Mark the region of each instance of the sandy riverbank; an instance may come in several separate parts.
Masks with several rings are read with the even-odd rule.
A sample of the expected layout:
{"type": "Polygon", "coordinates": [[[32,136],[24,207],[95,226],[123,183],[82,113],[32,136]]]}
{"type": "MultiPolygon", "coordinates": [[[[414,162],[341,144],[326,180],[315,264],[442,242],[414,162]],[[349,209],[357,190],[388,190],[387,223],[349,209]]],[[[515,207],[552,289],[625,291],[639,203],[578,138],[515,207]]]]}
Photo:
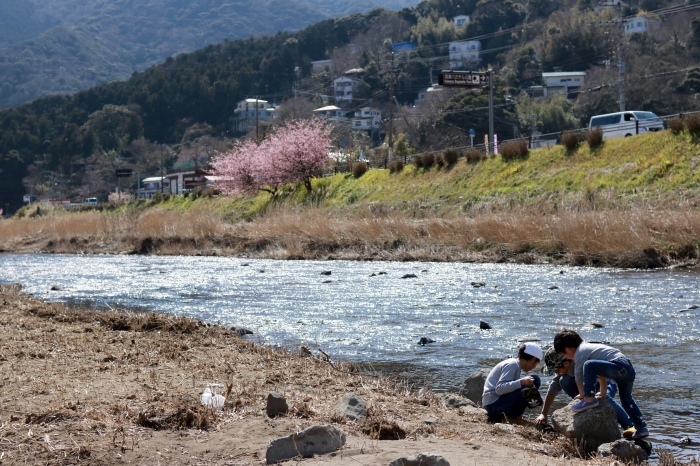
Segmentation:
{"type": "Polygon", "coordinates": [[[427,390],[416,394],[398,382],[359,372],[352,365],[326,359],[323,354],[306,354],[272,349],[241,338],[226,329],[176,317],[72,309],[56,303],[46,303],[4,287],[0,293],[0,362],[2,407],[0,413],[0,464],[157,464],[180,465],[263,465],[268,442],[314,425],[333,424],[348,433],[347,445],[335,454],[301,460],[302,464],[342,465],[346,464],[383,465],[398,458],[422,452],[442,455],[453,465],[566,465],[586,463],[573,457],[563,438],[540,434],[532,428],[512,425],[490,425],[477,416],[446,406],[442,399],[427,390]],[[335,414],[335,405],[342,395],[356,391],[367,401],[370,417],[364,422],[349,422],[335,414]],[[200,406],[199,396],[207,383],[221,383],[228,394],[224,410],[215,413],[200,406]],[[269,392],[283,393],[291,409],[287,415],[270,420],[264,411],[269,392]],[[403,429],[407,436],[400,440],[378,440],[378,426],[403,429]]]}

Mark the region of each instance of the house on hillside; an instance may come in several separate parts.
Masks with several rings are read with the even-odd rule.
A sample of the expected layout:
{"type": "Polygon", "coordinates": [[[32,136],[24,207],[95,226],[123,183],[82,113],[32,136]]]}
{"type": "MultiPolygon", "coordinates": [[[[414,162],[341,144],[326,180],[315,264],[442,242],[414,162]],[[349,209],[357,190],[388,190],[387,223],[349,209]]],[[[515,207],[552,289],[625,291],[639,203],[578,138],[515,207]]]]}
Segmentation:
{"type": "Polygon", "coordinates": [[[155,176],[151,177],[148,177],[140,181],[140,185],[137,189],[136,198],[148,200],[152,199],[156,194],[163,193],[169,193],[170,191],[169,180],[163,176],[155,176]]]}
{"type": "Polygon", "coordinates": [[[259,99],[246,99],[239,102],[234,112],[233,121],[233,128],[236,132],[240,132],[244,133],[249,131],[261,122],[268,121],[273,121],[275,108],[268,101],[259,99]]]}
{"type": "Polygon", "coordinates": [[[449,59],[451,69],[467,69],[474,68],[479,64],[480,60],[481,42],[477,40],[469,40],[467,41],[461,41],[449,42],[449,59]]]}
{"type": "Polygon", "coordinates": [[[625,34],[630,35],[636,33],[646,33],[653,30],[658,29],[661,25],[661,20],[644,15],[638,15],[634,17],[625,21],[624,26],[625,34]]]}
{"type": "Polygon", "coordinates": [[[430,93],[439,92],[443,90],[443,88],[437,84],[434,84],[429,87],[418,92],[417,98],[415,99],[414,104],[416,106],[418,105],[428,98],[432,94],[430,93]]]}
{"type": "Polygon", "coordinates": [[[544,97],[556,95],[564,95],[570,98],[574,98],[576,95],[578,90],[584,85],[586,72],[580,71],[570,72],[556,71],[554,72],[542,73],[542,78],[544,86],[542,87],[544,97]]]}
{"type": "Polygon", "coordinates": [[[379,110],[368,107],[364,107],[355,112],[355,116],[352,120],[352,130],[367,130],[380,129],[382,125],[382,115],[379,110]]]}
{"type": "Polygon", "coordinates": [[[404,54],[412,52],[417,50],[418,46],[417,42],[405,41],[404,42],[392,43],[392,51],[396,54],[404,54]]]}
{"type": "Polygon", "coordinates": [[[362,80],[346,76],[341,76],[333,81],[334,94],[333,92],[335,102],[341,103],[346,102],[351,102],[359,89],[362,82],[362,80]]]}
{"type": "Polygon", "coordinates": [[[593,5],[594,12],[599,13],[603,11],[613,9],[617,11],[627,7],[627,3],[623,1],[619,0],[600,0],[593,5]]]}
{"type": "Polygon", "coordinates": [[[312,73],[319,73],[323,71],[328,67],[330,66],[331,60],[329,59],[325,59],[321,60],[311,61],[312,71],[312,73]]]}
{"type": "Polygon", "coordinates": [[[334,105],[329,105],[313,110],[314,115],[320,118],[325,119],[329,121],[338,121],[346,119],[346,112],[340,108],[334,105]]]}
{"type": "Polygon", "coordinates": [[[468,15],[458,15],[453,18],[453,22],[456,28],[457,27],[458,27],[469,24],[470,20],[470,16],[468,15]]]}

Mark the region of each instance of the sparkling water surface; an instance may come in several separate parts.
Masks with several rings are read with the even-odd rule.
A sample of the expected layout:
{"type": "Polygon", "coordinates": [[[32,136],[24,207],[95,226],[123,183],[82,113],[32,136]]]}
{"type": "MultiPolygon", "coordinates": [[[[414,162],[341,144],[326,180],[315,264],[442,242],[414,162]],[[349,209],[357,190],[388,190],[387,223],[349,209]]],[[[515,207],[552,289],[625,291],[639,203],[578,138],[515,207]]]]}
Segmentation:
{"type": "Polygon", "coordinates": [[[254,330],[256,339],[264,344],[291,347],[302,344],[322,349],[334,358],[364,363],[402,375],[438,390],[457,390],[467,374],[478,368],[489,368],[514,350],[518,337],[536,337],[549,346],[555,333],[563,327],[574,328],[588,341],[604,341],[622,350],[632,361],[638,373],[633,393],[650,427],[653,445],[671,450],[676,458],[687,460],[700,456],[700,307],[700,273],[683,270],[635,271],[613,269],[493,264],[409,262],[288,261],[188,256],[30,255],[0,255],[0,282],[18,282],[38,298],[98,307],[165,312],[215,323],[234,323],[254,330]],[[436,341],[425,346],[417,345],[422,336],[436,341]],[[479,330],[480,320],[490,323],[492,330],[479,330]],[[61,291],[49,291],[56,284],[61,291]],[[604,325],[596,329],[591,322],[604,325]]]}

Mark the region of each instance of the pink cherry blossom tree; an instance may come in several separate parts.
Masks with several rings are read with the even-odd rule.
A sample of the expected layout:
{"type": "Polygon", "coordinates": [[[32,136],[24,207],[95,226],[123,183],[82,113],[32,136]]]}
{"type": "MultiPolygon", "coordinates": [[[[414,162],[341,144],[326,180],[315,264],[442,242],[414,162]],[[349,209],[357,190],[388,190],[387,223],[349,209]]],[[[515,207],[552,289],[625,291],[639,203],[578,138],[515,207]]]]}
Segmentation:
{"type": "Polygon", "coordinates": [[[259,180],[257,176],[257,170],[259,147],[255,141],[251,140],[237,142],[231,150],[226,152],[216,154],[212,159],[210,165],[211,165],[212,173],[216,178],[215,184],[220,190],[226,194],[236,194],[244,192],[253,192],[260,189],[259,180]]]}
{"type": "Polygon", "coordinates": [[[252,141],[246,141],[236,144],[232,150],[215,156],[211,163],[213,175],[219,178],[215,183],[225,193],[229,194],[262,190],[275,194],[282,184],[302,182],[309,192],[311,188],[311,179],[321,174],[329,159],[328,155],[331,145],[331,129],[319,119],[292,121],[281,127],[259,144],[252,141]]]}

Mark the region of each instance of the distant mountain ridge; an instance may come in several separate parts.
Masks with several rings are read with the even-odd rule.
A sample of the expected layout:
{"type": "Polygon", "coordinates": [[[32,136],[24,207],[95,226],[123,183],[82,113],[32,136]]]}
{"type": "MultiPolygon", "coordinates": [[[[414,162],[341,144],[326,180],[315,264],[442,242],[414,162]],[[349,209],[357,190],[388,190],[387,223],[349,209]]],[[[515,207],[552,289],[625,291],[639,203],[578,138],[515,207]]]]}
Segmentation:
{"type": "Polygon", "coordinates": [[[171,56],[223,41],[301,29],[324,19],[340,17],[381,7],[396,10],[417,4],[418,0],[261,0],[253,2],[246,0],[93,0],[89,2],[74,0],[0,0],[0,108],[12,108],[44,95],[72,93],[104,83],[128,78],[133,72],[142,70],[171,56]]]}

